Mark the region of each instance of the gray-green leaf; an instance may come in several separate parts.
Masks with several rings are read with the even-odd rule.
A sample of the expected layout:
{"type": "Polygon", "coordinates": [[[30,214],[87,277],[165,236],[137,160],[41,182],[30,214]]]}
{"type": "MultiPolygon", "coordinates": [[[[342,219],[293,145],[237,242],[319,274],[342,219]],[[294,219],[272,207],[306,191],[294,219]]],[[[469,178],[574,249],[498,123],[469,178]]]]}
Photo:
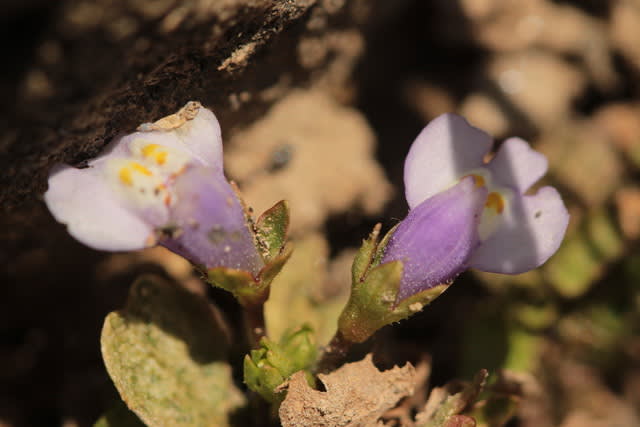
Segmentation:
{"type": "Polygon", "coordinates": [[[110,313],[105,320],[101,339],[102,353],[107,370],[122,398],[133,412],[149,426],[228,426],[230,413],[245,404],[245,399],[232,381],[230,367],[226,360],[227,340],[218,324],[214,310],[205,300],[174,284],[153,277],[145,277],[137,281],[132,287],[126,307],[122,311],[110,313]]]}

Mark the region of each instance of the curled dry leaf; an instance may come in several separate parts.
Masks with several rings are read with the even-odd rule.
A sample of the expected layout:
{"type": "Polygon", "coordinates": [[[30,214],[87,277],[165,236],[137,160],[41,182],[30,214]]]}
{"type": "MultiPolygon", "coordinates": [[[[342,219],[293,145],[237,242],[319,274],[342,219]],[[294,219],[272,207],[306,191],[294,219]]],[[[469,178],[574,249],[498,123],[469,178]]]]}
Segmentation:
{"type": "Polygon", "coordinates": [[[308,384],[302,371],[294,374],[288,384],[288,394],[278,411],[283,427],[324,427],[328,426],[341,427],[367,427],[377,425],[377,421],[383,413],[395,406],[399,400],[414,393],[415,384],[415,368],[409,363],[402,367],[396,367],[383,372],[379,371],[372,362],[372,357],[369,353],[362,361],[347,364],[330,374],[318,376],[324,385],[327,392],[314,390],[308,384]]]}

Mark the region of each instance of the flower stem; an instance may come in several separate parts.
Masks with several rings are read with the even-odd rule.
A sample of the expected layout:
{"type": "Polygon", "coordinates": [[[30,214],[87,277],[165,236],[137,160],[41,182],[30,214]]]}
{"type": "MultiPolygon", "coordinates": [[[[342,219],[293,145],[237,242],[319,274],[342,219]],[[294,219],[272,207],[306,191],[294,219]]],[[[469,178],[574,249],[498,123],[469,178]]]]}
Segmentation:
{"type": "Polygon", "coordinates": [[[333,338],[325,348],[318,362],[316,370],[317,373],[327,373],[336,369],[346,357],[353,343],[345,338],[340,331],[337,331],[333,338]]]}
{"type": "Polygon", "coordinates": [[[252,305],[244,306],[244,315],[248,341],[251,348],[257,348],[262,337],[266,336],[266,325],[264,315],[264,304],[256,304],[252,305]]]}

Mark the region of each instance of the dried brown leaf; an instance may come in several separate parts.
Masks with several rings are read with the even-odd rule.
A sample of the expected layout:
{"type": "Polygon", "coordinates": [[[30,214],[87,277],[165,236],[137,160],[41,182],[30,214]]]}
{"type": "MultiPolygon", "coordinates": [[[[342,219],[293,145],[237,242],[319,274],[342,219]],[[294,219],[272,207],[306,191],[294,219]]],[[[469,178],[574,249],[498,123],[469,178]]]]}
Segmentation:
{"type": "Polygon", "coordinates": [[[279,413],[283,427],[368,427],[378,425],[378,420],[383,413],[396,405],[399,400],[414,393],[415,384],[415,370],[411,363],[382,372],[373,365],[371,355],[367,355],[362,361],[347,364],[327,375],[320,374],[319,378],[326,388],[326,392],[313,390],[308,384],[302,371],[293,375],[289,383],[287,396],[280,408],[279,413]]]}

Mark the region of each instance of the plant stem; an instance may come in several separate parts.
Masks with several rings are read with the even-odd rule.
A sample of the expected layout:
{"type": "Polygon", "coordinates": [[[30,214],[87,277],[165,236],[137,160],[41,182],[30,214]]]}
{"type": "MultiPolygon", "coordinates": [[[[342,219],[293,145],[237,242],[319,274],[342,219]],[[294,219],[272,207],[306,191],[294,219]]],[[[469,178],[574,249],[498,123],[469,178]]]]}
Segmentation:
{"type": "Polygon", "coordinates": [[[317,373],[327,373],[335,369],[339,366],[346,356],[353,343],[345,339],[341,332],[337,331],[333,338],[325,348],[318,362],[316,370],[317,373]]]}
{"type": "Polygon", "coordinates": [[[248,341],[251,348],[257,348],[262,337],[266,336],[266,325],[264,315],[264,304],[256,304],[252,305],[244,306],[244,315],[248,341]]]}

